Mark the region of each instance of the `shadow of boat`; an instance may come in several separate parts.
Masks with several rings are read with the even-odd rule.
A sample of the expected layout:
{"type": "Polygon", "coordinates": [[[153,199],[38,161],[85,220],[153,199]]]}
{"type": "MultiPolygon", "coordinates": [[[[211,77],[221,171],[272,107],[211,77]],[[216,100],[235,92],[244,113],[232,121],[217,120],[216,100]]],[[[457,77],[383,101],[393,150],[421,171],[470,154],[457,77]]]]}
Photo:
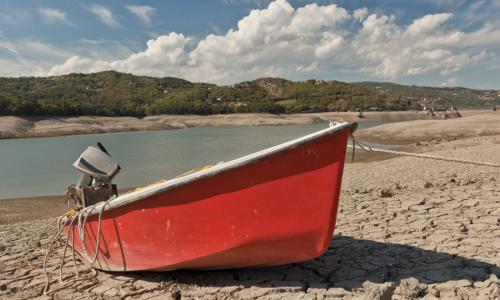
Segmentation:
{"type": "Polygon", "coordinates": [[[446,253],[427,250],[418,247],[393,243],[386,243],[343,236],[336,236],[327,252],[319,258],[305,262],[273,267],[224,270],[198,271],[146,272],[122,273],[118,275],[151,282],[173,281],[179,284],[197,285],[203,287],[223,287],[227,286],[260,287],[296,287],[300,288],[317,287],[321,288],[340,287],[349,290],[360,287],[367,280],[377,283],[394,282],[397,286],[401,280],[413,277],[426,284],[439,283],[458,280],[483,281],[489,278],[492,273],[500,277],[500,268],[494,264],[479,260],[446,253]]]}

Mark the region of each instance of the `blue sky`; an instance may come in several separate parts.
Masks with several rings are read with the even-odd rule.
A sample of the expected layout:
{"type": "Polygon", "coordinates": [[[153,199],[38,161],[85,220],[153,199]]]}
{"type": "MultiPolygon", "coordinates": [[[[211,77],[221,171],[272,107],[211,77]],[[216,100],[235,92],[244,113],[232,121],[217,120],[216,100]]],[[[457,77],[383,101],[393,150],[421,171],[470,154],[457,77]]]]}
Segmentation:
{"type": "Polygon", "coordinates": [[[73,72],[92,72],[112,69],[136,74],[156,76],[176,76],[191,80],[227,84],[266,76],[281,77],[297,80],[312,78],[347,81],[388,81],[410,84],[437,86],[460,86],[489,89],[500,89],[500,1],[426,0],[388,0],[384,1],[342,0],[334,1],[278,0],[274,1],[258,0],[108,1],[54,1],[32,0],[21,1],[5,0],[0,3],[0,76],[39,76],[58,75],[73,72]]]}

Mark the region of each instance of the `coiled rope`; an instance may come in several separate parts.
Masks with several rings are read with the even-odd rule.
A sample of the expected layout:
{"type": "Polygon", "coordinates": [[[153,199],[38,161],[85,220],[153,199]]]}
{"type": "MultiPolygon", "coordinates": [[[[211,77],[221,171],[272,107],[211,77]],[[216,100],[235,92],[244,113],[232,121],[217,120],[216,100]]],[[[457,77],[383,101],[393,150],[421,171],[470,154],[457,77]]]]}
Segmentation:
{"type": "Polygon", "coordinates": [[[58,289],[50,291],[49,289],[51,281],[50,282],[50,277],[47,271],[47,261],[53,248],[55,244],[60,238],[65,226],[69,225],[70,229],[76,219],[76,210],[73,209],[57,219],[57,229],[56,233],[52,236],[46,250],[47,250],[46,254],[43,261],[43,268],[46,279],[46,281],[43,292],[44,295],[48,295],[64,288],[68,286],[73,283],[84,280],[92,278],[97,276],[97,272],[92,269],[93,274],[89,277],[81,277],[80,278],[75,255],[75,250],[72,246],[72,253],[73,263],[75,271],[75,278],[67,282],[64,282],[62,271],[64,265],[69,239],[71,238],[74,244],[74,234],[72,231],[68,231],[68,236],[66,240],[62,257],[59,267],[59,276],[58,280],[61,285],[58,289]],[[63,221],[64,217],[66,219],[63,221]]]}
{"type": "MultiPolygon", "coordinates": [[[[117,197],[113,196],[102,204],[98,214],[98,224],[96,246],[93,256],[90,258],[85,242],[86,236],[85,226],[88,218],[99,203],[83,208],[79,207],[70,210],[56,220],[57,228],[56,233],[51,237],[47,247],[47,251],[43,261],[43,266],[46,282],[43,292],[44,295],[48,295],[66,287],[71,284],[89,278],[80,278],[76,261],[74,244],[75,236],[73,226],[76,220],[77,222],[77,227],[80,238],[85,254],[85,258],[90,262],[90,266],[92,266],[98,258],[100,248],[102,215],[108,203],[117,197]],[[68,225],[69,228],[59,268],[59,276],[58,280],[62,287],[51,291],[49,289],[51,281],[47,269],[47,262],[51,252],[57,240],[61,238],[64,228],[68,225]],[[72,256],[75,273],[74,279],[64,283],[62,271],[64,265],[66,254],[70,238],[72,241],[72,256]]],[[[93,273],[91,278],[97,276],[97,272],[92,267],[91,269],[93,273]]]]}
{"type": "Polygon", "coordinates": [[[500,168],[500,163],[494,162],[481,161],[464,159],[458,158],[448,157],[436,155],[424,154],[408,152],[377,148],[373,147],[366,143],[355,139],[352,135],[351,137],[352,141],[352,145],[347,145],[347,147],[353,149],[353,158],[355,149],[360,149],[367,152],[375,152],[391,154],[403,156],[409,156],[428,159],[453,162],[483,166],[493,167],[500,168]]]}

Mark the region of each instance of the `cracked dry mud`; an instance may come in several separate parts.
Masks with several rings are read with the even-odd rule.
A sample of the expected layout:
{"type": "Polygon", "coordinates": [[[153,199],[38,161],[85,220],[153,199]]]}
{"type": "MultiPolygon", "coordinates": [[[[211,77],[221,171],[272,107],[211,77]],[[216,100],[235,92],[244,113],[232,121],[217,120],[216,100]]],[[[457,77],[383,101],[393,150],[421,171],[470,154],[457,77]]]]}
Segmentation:
{"type": "MultiPolygon", "coordinates": [[[[80,264],[81,275],[86,279],[59,290],[59,283],[53,283],[50,290],[58,290],[49,296],[42,295],[45,278],[41,267],[44,254],[43,248],[54,228],[52,219],[13,224],[0,225],[0,299],[21,299],[39,297],[43,299],[87,299],[92,298],[115,299],[257,299],[417,299],[500,299],[500,181],[498,169],[442,162],[425,161],[413,158],[397,158],[385,161],[362,164],[350,164],[346,168],[335,235],[330,248],[324,255],[314,260],[277,267],[213,271],[181,271],[158,273],[112,273],[98,272],[97,276],[90,279],[91,271],[80,264]]],[[[443,143],[436,153],[476,159],[498,160],[500,136],[443,143]]],[[[49,262],[49,269],[55,281],[60,259],[53,255],[49,262]]],[[[69,281],[73,273],[73,267],[69,258],[63,270],[69,281]]],[[[63,248],[60,244],[56,249],[60,254],[63,248]]]]}

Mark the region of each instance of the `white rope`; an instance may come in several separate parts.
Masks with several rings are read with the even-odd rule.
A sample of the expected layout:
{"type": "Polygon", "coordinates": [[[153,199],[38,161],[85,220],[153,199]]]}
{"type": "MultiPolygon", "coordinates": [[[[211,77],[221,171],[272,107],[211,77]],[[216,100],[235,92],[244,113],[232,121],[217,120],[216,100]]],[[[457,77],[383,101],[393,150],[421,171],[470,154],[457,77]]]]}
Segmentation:
{"type": "MultiPolygon", "coordinates": [[[[100,252],[101,231],[102,215],[106,207],[110,201],[116,198],[116,196],[114,196],[105,201],[99,211],[98,220],[98,224],[96,246],[93,257],[91,259],[85,244],[86,236],[85,226],[87,222],[87,219],[99,203],[84,208],[77,211],[73,214],[68,216],[62,216],[57,219],[57,231],[50,240],[43,263],[44,271],[46,278],[46,282],[43,293],[46,295],[53,293],[70,284],[87,278],[79,278],[79,272],[76,264],[74,242],[75,238],[75,234],[73,226],[76,220],[76,224],[85,254],[85,259],[90,262],[90,266],[92,266],[98,258],[99,250],[100,252]],[[69,223],[69,228],[68,233],[59,267],[59,281],[62,286],[58,289],[49,292],[50,280],[47,270],[47,261],[55,243],[61,236],[65,228],[69,223]],[[75,278],[68,282],[64,282],[62,272],[70,237],[72,240],[72,255],[75,272],[75,278]]],[[[92,268],[95,277],[97,274],[93,268],[92,268]]]]}
{"type": "MultiPolygon", "coordinates": [[[[91,261],[91,266],[93,265],[96,260],[97,259],[100,248],[101,231],[102,215],[105,208],[109,203],[112,200],[117,196],[113,196],[105,202],[104,203],[102,206],[100,212],[99,210],[98,223],[97,238],[96,243],[96,247],[95,251],[94,256],[91,261]]],[[[84,229],[84,235],[85,233],[85,227],[84,229]]]]}
{"type": "Polygon", "coordinates": [[[97,235],[96,246],[93,257],[91,259],[86,246],[85,242],[86,238],[86,231],[85,227],[88,218],[92,212],[101,202],[95,204],[88,207],[82,209],[75,214],[78,219],[77,226],[83,250],[84,250],[86,259],[93,265],[97,259],[100,248],[101,231],[102,215],[105,209],[109,202],[116,198],[116,196],[114,196],[104,202],[99,212],[98,219],[98,224],[97,235]]]}
{"type": "MultiPolygon", "coordinates": [[[[62,270],[64,265],[67,250],[69,243],[70,237],[72,236],[73,237],[72,242],[74,245],[74,230],[72,227],[76,219],[77,219],[75,215],[74,215],[69,218],[71,220],[69,226],[69,228],[67,236],[63,253],[61,261],[59,268],[59,281],[61,285],[65,285],[63,278],[62,270]]],[[[74,247],[72,247],[72,249],[73,255],[72,255],[74,262],[75,274],[75,278],[78,279],[79,275],[78,269],[76,264],[76,260],[74,254],[74,247]]]]}
{"type": "Polygon", "coordinates": [[[68,217],[61,227],[60,223],[63,217],[59,217],[57,220],[57,230],[56,232],[50,240],[50,241],[47,248],[47,252],[44,258],[43,263],[43,268],[46,279],[46,283],[43,292],[43,294],[47,294],[49,291],[50,279],[49,275],[47,271],[47,261],[51,251],[52,251],[54,244],[59,238],[63,230],[65,225],[71,220],[68,217]]]}
{"type": "Polygon", "coordinates": [[[347,145],[348,148],[352,148],[353,150],[358,149],[363,150],[367,152],[375,152],[391,154],[405,156],[409,156],[427,159],[446,161],[468,164],[493,167],[500,167],[500,163],[492,162],[471,160],[441,156],[437,155],[423,154],[408,152],[385,149],[377,148],[372,147],[366,143],[358,141],[351,137],[353,141],[353,145],[347,145]]]}
{"type": "Polygon", "coordinates": [[[92,206],[84,208],[78,213],[78,223],[77,225],[78,231],[84,252],[86,257],[90,257],[89,256],[85,243],[86,236],[85,235],[85,226],[88,217],[95,206],[92,206]]]}

